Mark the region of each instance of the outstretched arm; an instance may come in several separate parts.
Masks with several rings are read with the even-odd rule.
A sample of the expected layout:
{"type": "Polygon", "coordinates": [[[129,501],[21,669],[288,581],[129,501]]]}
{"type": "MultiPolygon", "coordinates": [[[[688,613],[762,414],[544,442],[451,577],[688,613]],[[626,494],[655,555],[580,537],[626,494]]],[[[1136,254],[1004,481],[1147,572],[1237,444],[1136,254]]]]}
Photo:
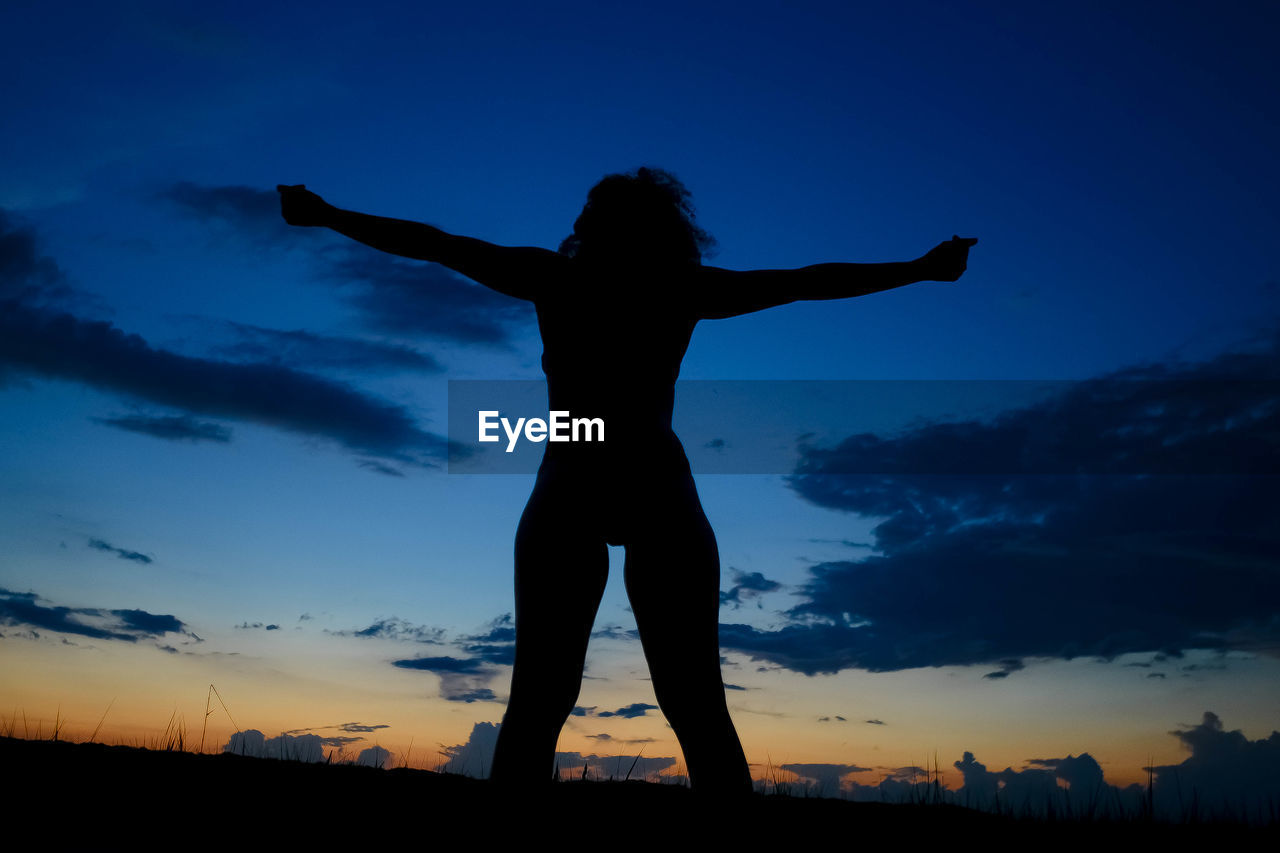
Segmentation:
{"type": "Polygon", "coordinates": [[[423,223],[364,214],[335,207],[301,185],[291,186],[279,185],[283,218],[291,225],[326,227],[373,248],[399,256],[442,264],[481,284],[503,293],[531,300],[544,267],[561,259],[558,254],[542,248],[500,246],[473,238],[454,235],[423,223]]]}
{"type": "Polygon", "coordinates": [[[821,300],[854,297],[922,281],[956,281],[966,269],[968,249],[977,242],[976,238],[953,237],[917,260],[892,263],[830,263],[783,270],[732,271],[713,267],[701,267],[696,292],[699,316],[708,320],[731,317],[801,300],[821,300]]]}

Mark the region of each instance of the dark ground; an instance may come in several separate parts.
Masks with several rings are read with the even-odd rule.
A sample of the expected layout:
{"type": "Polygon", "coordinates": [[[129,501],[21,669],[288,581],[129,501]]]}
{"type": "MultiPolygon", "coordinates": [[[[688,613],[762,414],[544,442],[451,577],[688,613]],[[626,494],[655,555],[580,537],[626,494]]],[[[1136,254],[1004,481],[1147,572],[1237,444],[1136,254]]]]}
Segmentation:
{"type": "Polygon", "coordinates": [[[968,840],[981,844],[1018,843],[1052,847],[1093,843],[1177,844],[1275,843],[1278,828],[1128,822],[1015,820],[948,805],[901,805],[755,795],[746,802],[730,804],[707,801],[685,788],[641,782],[579,782],[548,784],[546,791],[505,795],[487,782],[418,770],[389,770],[89,744],[0,738],[0,761],[6,793],[0,796],[0,811],[13,841],[17,827],[31,827],[39,840],[9,849],[70,849],[84,846],[124,850],[170,848],[241,849],[361,846],[466,847],[482,850],[549,845],[657,850],[717,848],[742,843],[785,847],[899,845],[968,840]]]}

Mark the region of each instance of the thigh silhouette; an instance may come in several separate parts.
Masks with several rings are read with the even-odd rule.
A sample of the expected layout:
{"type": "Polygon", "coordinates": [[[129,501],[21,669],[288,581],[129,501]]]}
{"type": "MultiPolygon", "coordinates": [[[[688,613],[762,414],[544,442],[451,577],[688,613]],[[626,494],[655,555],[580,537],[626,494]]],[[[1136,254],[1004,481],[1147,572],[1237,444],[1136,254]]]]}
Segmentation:
{"type": "Polygon", "coordinates": [[[658,702],[680,742],[694,789],[730,794],[749,793],[751,786],[749,768],[728,711],[721,672],[718,633],[719,605],[719,556],[714,534],[701,508],[690,480],[687,486],[669,494],[628,544],[625,571],[626,584],[658,702]]]}
{"type": "Polygon", "coordinates": [[[534,505],[538,498],[536,491],[517,531],[515,554],[516,644],[512,699],[521,687],[543,692],[543,701],[554,697],[557,710],[568,701],[567,715],[577,697],[590,633],[608,577],[608,553],[603,538],[575,519],[569,505],[534,505]]]}
{"type": "Polygon", "coordinates": [[[503,782],[534,783],[549,780],[558,734],[576,702],[580,688],[589,636],[608,576],[608,553],[604,540],[574,509],[584,498],[574,490],[561,490],[548,478],[540,477],[520,522],[515,541],[515,655],[510,694],[495,753],[491,778],[503,782]]]}

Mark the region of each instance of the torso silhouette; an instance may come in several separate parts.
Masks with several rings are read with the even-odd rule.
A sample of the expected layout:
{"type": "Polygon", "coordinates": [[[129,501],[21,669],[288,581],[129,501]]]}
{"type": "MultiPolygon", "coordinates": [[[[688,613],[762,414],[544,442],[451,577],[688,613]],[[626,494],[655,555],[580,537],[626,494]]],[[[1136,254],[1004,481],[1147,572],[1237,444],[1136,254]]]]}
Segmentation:
{"type": "Polygon", "coordinates": [[[676,380],[697,319],[688,299],[693,270],[669,269],[622,273],[574,260],[563,264],[564,280],[545,286],[535,302],[544,349],[541,363],[547,378],[550,410],[569,412],[571,417],[603,418],[606,441],[547,443],[538,484],[558,487],[552,493],[575,506],[581,520],[612,544],[624,544],[651,530],[658,517],[697,500],[685,453],[671,426],[676,380]]]}

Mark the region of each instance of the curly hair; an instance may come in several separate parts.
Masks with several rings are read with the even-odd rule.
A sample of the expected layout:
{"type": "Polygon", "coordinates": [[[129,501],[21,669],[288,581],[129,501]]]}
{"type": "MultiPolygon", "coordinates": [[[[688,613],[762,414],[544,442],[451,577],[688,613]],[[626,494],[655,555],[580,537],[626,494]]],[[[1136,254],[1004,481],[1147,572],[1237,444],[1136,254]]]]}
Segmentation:
{"type": "Polygon", "coordinates": [[[691,194],[674,174],[656,167],[641,167],[631,172],[607,174],[589,191],[586,203],[575,223],[573,232],[559,246],[560,253],[572,257],[603,261],[629,259],[655,265],[699,264],[703,256],[713,249],[716,240],[696,224],[691,194]]]}

